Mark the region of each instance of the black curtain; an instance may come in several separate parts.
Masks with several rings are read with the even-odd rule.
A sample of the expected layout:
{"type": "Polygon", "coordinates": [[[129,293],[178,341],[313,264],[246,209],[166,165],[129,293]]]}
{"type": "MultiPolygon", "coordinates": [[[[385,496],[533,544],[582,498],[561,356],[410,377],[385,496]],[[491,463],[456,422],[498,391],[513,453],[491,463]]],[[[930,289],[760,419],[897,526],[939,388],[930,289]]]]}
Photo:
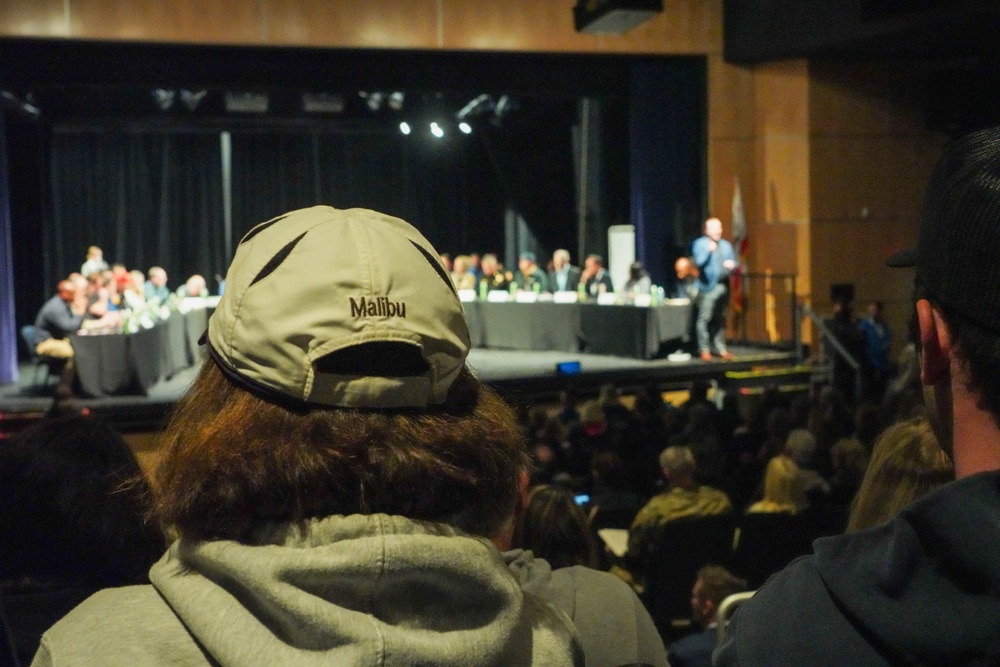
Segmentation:
{"type": "Polygon", "coordinates": [[[53,133],[51,151],[51,211],[46,222],[44,265],[48,293],[52,292],[56,281],[79,269],[89,244],[104,248],[106,260],[145,271],[152,265],[164,266],[174,286],[195,272],[208,277],[224,272],[228,261],[224,244],[221,150],[218,132],[153,131],[100,128],[57,128],[53,133]]]}
{"type": "Polygon", "coordinates": [[[319,193],[316,159],[316,133],[301,131],[265,131],[244,130],[232,132],[232,210],[234,246],[247,231],[256,225],[289,211],[325,203],[319,193]]]}
{"type": "Polygon", "coordinates": [[[630,64],[629,152],[630,156],[632,223],[635,227],[638,259],[647,267],[654,283],[672,285],[676,280],[672,263],[700,233],[701,224],[706,216],[707,79],[705,58],[659,59],[638,60],[630,64]]]}

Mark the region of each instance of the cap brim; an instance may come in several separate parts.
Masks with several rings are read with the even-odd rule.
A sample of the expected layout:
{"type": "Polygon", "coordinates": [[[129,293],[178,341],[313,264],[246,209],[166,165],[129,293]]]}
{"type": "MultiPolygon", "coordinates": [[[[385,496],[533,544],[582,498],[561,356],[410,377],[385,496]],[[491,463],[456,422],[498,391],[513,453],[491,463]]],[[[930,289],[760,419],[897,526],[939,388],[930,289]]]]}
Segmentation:
{"type": "Polygon", "coordinates": [[[897,252],[889,257],[886,261],[886,266],[893,268],[910,268],[916,266],[917,251],[916,246],[912,246],[897,252]]]}

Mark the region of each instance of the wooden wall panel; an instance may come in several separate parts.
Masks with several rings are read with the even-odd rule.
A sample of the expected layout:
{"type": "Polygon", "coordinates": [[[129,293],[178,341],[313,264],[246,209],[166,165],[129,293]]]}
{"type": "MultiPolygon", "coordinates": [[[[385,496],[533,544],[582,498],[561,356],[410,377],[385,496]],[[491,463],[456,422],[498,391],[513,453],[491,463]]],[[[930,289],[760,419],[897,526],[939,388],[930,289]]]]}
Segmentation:
{"type": "Polygon", "coordinates": [[[754,97],[754,72],[752,68],[735,66],[725,63],[720,54],[710,54],[707,60],[709,138],[744,138],[753,137],[755,130],[754,97]]]}
{"type": "Polygon", "coordinates": [[[264,42],[271,44],[343,47],[434,48],[438,45],[438,3],[433,0],[263,0],[264,42]]]}
{"type": "Polygon", "coordinates": [[[490,3],[473,0],[442,0],[443,47],[449,49],[559,51],[588,52],[600,47],[596,36],[577,33],[573,26],[572,5],[560,2],[540,2],[536,0],[508,0],[504,2],[490,3]]]}
{"type": "Polygon", "coordinates": [[[88,39],[165,41],[176,42],[249,44],[262,42],[260,4],[256,2],[232,2],[228,0],[172,0],[168,2],[125,0],[70,0],[70,23],[72,37],[88,39]]]}
{"type": "Polygon", "coordinates": [[[0,0],[0,34],[15,36],[48,37],[69,37],[70,28],[64,0],[34,0],[30,2],[14,0],[0,0]]]}

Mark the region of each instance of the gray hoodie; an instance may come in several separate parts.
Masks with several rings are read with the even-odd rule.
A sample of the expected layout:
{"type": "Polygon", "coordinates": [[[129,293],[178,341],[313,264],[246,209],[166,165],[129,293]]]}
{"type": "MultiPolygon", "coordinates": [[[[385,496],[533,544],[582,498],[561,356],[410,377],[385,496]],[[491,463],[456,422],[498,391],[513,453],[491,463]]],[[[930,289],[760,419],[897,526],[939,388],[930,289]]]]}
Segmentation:
{"type": "Polygon", "coordinates": [[[257,532],[251,545],[228,541],[177,541],[149,573],[152,585],[103,590],[85,601],[46,633],[33,665],[217,665],[240,667],[255,665],[583,665],[582,654],[569,619],[542,600],[523,593],[495,547],[485,539],[470,537],[449,526],[384,515],[355,515],[314,520],[299,528],[281,524],[257,532]]]}

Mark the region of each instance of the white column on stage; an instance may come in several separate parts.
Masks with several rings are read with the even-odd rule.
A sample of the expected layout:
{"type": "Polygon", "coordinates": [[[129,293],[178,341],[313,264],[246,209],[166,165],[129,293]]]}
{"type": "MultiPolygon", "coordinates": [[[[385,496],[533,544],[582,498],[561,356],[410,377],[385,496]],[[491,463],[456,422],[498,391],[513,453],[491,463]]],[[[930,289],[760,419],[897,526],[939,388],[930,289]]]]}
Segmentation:
{"type": "Polygon", "coordinates": [[[635,260],[635,229],[633,225],[614,225],[608,228],[608,250],[607,267],[616,293],[622,292],[629,276],[629,267],[635,260]]]}

